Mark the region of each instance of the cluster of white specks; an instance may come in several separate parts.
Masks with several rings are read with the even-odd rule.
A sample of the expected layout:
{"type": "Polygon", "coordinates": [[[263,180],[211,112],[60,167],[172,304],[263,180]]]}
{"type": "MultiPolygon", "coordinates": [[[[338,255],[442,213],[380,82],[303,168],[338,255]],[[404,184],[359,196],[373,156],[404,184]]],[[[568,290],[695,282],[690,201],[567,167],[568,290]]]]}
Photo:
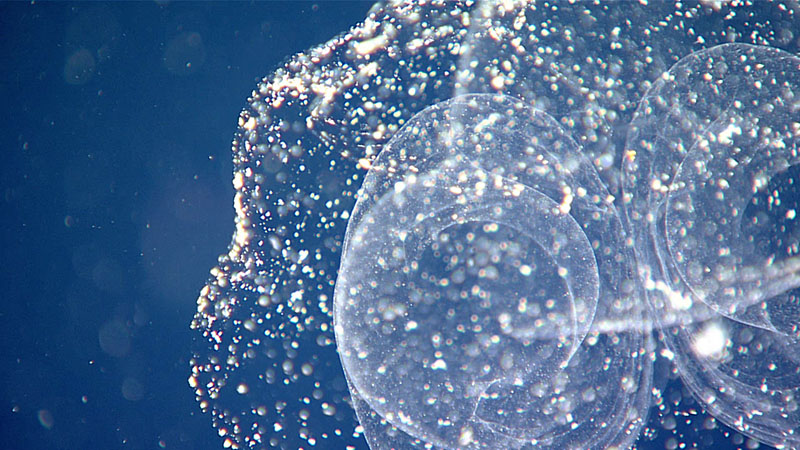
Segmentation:
{"type": "MultiPolygon", "coordinates": [[[[190,383],[202,410],[209,415],[226,448],[364,448],[363,434],[388,429],[393,437],[399,433],[375,416],[363,417],[359,426],[334,342],[332,302],[348,220],[361,220],[352,210],[366,174],[387,143],[417,113],[431,105],[468,93],[502,93],[550,116],[578,144],[608,190],[576,226],[583,227],[612,210],[614,198],[633,201],[651,193],[651,182],[622,195],[619,169],[623,159],[632,167],[643,162],[658,140],[648,138],[626,148],[627,128],[641,99],[679,59],[696,50],[734,41],[773,46],[798,54],[797,11],[781,2],[678,2],[461,2],[437,0],[376,5],[364,23],[316,48],[297,55],[257,85],[239,119],[239,127],[233,143],[235,228],[229,249],[222,253],[197,301],[198,309],[191,325],[198,335],[192,354],[190,383]]],[[[606,320],[609,332],[588,333],[586,351],[574,353],[570,365],[601,361],[598,371],[582,378],[578,390],[568,390],[569,380],[560,378],[548,389],[529,391],[541,403],[552,434],[570,430],[593,411],[604,420],[575,430],[600,430],[612,423],[626,423],[624,444],[635,439],[643,419],[643,397],[622,398],[612,410],[602,403],[612,397],[602,383],[609,373],[627,373],[626,386],[646,385],[651,372],[643,341],[606,320]]],[[[797,436],[775,435],[781,424],[774,413],[797,419],[796,400],[784,400],[784,410],[766,410],[751,421],[744,412],[759,408],[740,402],[731,414],[744,416],[742,428],[764,430],[755,436],[767,442],[797,446],[797,436]]],[[[748,369],[758,348],[769,354],[777,345],[756,332],[753,337],[726,333],[724,356],[716,365],[736,356],[748,369]]],[[[530,346],[543,331],[536,323],[560,323],[559,301],[539,305],[530,300],[524,310],[542,315],[527,328],[506,319],[504,327],[530,346]]],[[[485,397],[476,406],[484,417],[518,417],[530,404],[498,404],[502,389],[514,390],[514,384],[484,382],[485,397]]],[[[781,205],[772,204],[784,219],[778,225],[742,210],[755,229],[788,229],[777,245],[781,251],[798,247],[791,233],[793,203],[783,195],[781,205]]],[[[625,299],[638,293],[619,274],[619,290],[600,302],[599,316],[634,317],[640,312],[625,299]]],[[[768,145],[770,154],[796,154],[797,115],[792,136],[779,126],[752,138],[752,142],[783,142],[783,149],[768,145]]],[[[733,148],[750,137],[745,126],[729,121],[704,137],[733,148]]],[[[614,255],[627,241],[631,247],[641,244],[628,236],[614,249],[613,229],[586,242],[590,249],[602,249],[610,265],[620,263],[614,255]]],[[[581,275],[574,270],[546,273],[542,266],[522,261],[513,271],[522,281],[548,275],[557,280],[581,275]]],[[[564,218],[576,215],[577,204],[590,198],[559,190],[553,196],[564,218]]],[[[694,284],[697,293],[740,288],[759,305],[770,292],[759,291],[753,286],[694,284]]],[[[484,438],[486,427],[454,428],[453,442],[475,443],[484,438]]],[[[402,325],[396,304],[383,312],[408,333],[430,333],[421,319],[402,325]]],[[[797,322],[773,318],[771,324],[797,346],[797,322]]],[[[455,366],[434,354],[424,355],[433,373],[445,377],[455,366]]],[[[781,383],[766,383],[768,395],[796,392],[795,373],[781,383]]],[[[788,84],[781,100],[757,106],[779,112],[798,97],[788,84]]],[[[773,373],[796,367],[796,354],[783,353],[773,373]]],[[[630,209],[630,222],[658,217],[659,210],[630,209]]],[[[479,316],[464,321],[465,330],[477,335],[484,324],[479,316]]],[[[465,289],[465,297],[486,304],[488,291],[465,289]]],[[[791,265],[775,272],[773,279],[793,283],[791,265]]],[[[746,89],[768,93],[777,88],[762,78],[760,87],[750,83],[746,89]]],[[[675,227],[675,254],[686,251],[680,227],[675,227]]],[[[577,344],[566,337],[554,351],[568,354],[577,344]]],[[[528,440],[547,449],[548,436],[527,436],[528,440]]],[[[731,405],[730,394],[718,393],[714,405],[731,405]]],[[[466,353],[496,346],[488,338],[483,346],[464,346],[466,353]]],[[[460,277],[438,277],[436,281],[452,287],[460,277]]],[[[670,193],[671,179],[653,178],[670,193]]],[[[588,310],[576,310],[576,320],[589,320],[588,310]]],[[[681,324],[685,310],[668,312],[681,324]]],[[[734,304],[725,300],[713,307],[729,310],[734,304]]],[[[446,395],[431,408],[447,408],[446,395]]],[[[601,277],[616,272],[602,264],[601,277]]],[[[554,249],[561,243],[554,237],[546,246],[554,249]]],[[[495,273],[487,269],[483,280],[492,280],[495,273]]],[[[661,134],[681,129],[681,121],[661,134]]],[[[727,211],[748,206],[729,203],[727,211]]],[[[459,345],[445,342],[439,352],[459,345]]],[[[511,254],[517,250],[511,244],[502,251],[511,254]]],[[[733,175],[720,174],[719,179],[733,180],[733,175]]],[[[460,423],[452,416],[442,424],[460,423]]],[[[683,354],[673,347],[677,363],[683,354]]],[[[702,231],[720,234],[709,226],[702,231]]]]}

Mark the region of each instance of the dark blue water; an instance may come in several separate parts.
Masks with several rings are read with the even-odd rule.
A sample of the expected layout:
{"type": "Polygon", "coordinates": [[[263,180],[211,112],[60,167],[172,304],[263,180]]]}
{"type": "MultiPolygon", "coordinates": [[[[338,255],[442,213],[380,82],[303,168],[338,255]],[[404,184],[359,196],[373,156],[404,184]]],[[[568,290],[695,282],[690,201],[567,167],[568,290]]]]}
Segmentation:
{"type": "Polygon", "coordinates": [[[47,4],[5,3],[0,5],[0,50],[2,114],[0,145],[3,153],[1,226],[3,263],[0,325],[0,449],[221,448],[208,417],[202,416],[187,383],[189,349],[193,334],[188,330],[197,295],[218,255],[229,243],[233,219],[230,144],[241,108],[259,78],[273,71],[287,56],[327,40],[364,18],[368,3],[69,3],[47,4]]]}

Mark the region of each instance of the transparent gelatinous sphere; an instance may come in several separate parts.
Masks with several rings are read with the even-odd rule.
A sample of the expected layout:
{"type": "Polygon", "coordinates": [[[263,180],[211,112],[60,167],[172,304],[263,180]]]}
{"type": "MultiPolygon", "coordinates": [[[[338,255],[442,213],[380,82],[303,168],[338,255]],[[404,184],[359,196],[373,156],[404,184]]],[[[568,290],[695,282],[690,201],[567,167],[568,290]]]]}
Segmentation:
{"type": "Polygon", "coordinates": [[[361,23],[328,42],[293,57],[258,84],[241,114],[233,143],[235,227],[230,246],[221,255],[197,301],[189,383],[203,412],[208,414],[224,446],[232,448],[420,448],[491,445],[527,448],[658,447],[741,445],[734,433],[717,431],[713,415],[750,438],[796,448],[797,328],[794,207],[797,171],[793,158],[797,100],[791,65],[800,50],[796,9],[781,2],[482,2],[433,1],[378,3],[361,23]],[[373,284],[353,262],[358,251],[342,255],[348,221],[352,230],[371,228],[358,237],[376,251],[360,250],[365,262],[390,248],[431,269],[409,268],[402,278],[373,261],[373,273],[398,284],[414,278],[413,289],[373,284]],[[380,293],[372,311],[351,311],[369,322],[341,340],[348,381],[334,341],[333,308],[336,279],[357,284],[364,298],[380,293]],[[486,121],[492,137],[528,129],[515,143],[475,133],[459,147],[437,145],[416,160],[418,184],[395,191],[412,166],[394,145],[405,135],[410,150],[448,129],[451,135],[486,121]],[[371,366],[376,359],[347,355],[370,332],[386,334],[400,360],[384,369],[402,375],[386,381],[393,389],[369,383],[390,378],[371,366]],[[391,220],[413,220],[422,215],[406,246],[394,246],[391,220]],[[387,161],[401,164],[379,183],[367,182],[355,212],[357,192],[387,161]],[[477,285],[476,302],[456,301],[461,280],[477,285]],[[427,401],[424,392],[442,393],[422,411],[387,401],[427,401]],[[434,305],[454,304],[436,338],[434,305]],[[439,127],[407,127],[420,114],[437,113],[439,127]],[[699,411],[677,381],[665,382],[674,372],[711,414],[699,411]],[[425,292],[440,293],[441,303],[412,302],[404,308],[398,298],[423,299],[425,292]],[[447,152],[478,151],[474,139],[490,151],[467,161],[447,152]],[[542,159],[531,160],[525,149],[545,140],[558,146],[536,150],[542,159]],[[414,311],[417,328],[391,329],[414,311]],[[732,42],[759,45],[758,51],[715,46],[732,42]],[[389,199],[406,199],[404,214],[389,199]],[[488,180],[483,192],[473,188],[482,176],[488,180]],[[450,179],[453,165],[467,178],[450,179]],[[716,157],[730,151],[749,157],[716,157]],[[573,155],[553,166],[543,162],[573,155]],[[508,118],[509,109],[525,119],[508,118]]]}
{"type": "MultiPolygon", "coordinates": [[[[554,448],[619,445],[632,439],[619,433],[647,411],[650,394],[636,395],[614,381],[625,378],[638,386],[644,368],[628,354],[630,348],[641,348],[642,333],[633,333],[616,342],[595,335],[582,347],[594,323],[598,303],[619,305],[601,310],[600,322],[626,313],[631,320],[640,312],[632,301],[619,296],[619,285],[629,282],[633,257],[624,242],[624,234],[612,198],[577,144],[553,118],[515,98],[494,94],[464,95],[427,108],[410,119],[374,160],[349,221],[334,299],[334,320],[337,344],[353,394],[391,424],[416,438],[443,448],[519,448],[535,444],[540,448],[554,448]],[[591,424],[601,413],[612,432],[591,424]],[[614,364],[606,368],[598,354],[614,355],[614,364]]],[[[373,448],[389,448],[380,432],[366,435],[373,448]]]]}
{"type": "Polygon", "coordinates": [[[800,389],[800,262],[794,208],[800,199],[789,194],[797,179],[800,144],[800,58],[777,49],[743,44],[725,44],[685,56],[652,85],[640,104],[631,124],[625,155],[625,185],[643,283],[647,285],[654,315],[664,327],[678,326],[663,335],[675,355],[682,379],[700,402],[720,420],[771,445],[793,447],[800,445],[800,437],[793,432],[800,419],[798,405],[800,389]]]}

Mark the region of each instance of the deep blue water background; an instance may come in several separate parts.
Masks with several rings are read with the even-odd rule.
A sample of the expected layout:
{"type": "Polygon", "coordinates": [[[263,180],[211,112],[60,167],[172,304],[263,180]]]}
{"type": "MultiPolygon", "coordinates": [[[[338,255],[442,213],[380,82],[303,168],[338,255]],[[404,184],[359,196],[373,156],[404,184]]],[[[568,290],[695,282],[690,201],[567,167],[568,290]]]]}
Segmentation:
{"type": "MultiPolygon", "coordinates": [[[[2,150],[0,236],[3,259],[0,310],[0,449],[220,448],[220,441],[207,416],[202,415],[187,384],[189,351],[194,334],[189,328],[197,294],[217,256],[227,247],[233,228],[230,144],[239,113],[257,80],[273,71],[286,57],[325,41],[363,19],[370,3],[229,3],[0,3],[0,112],[0,145],[2,150]]],[[[657,433],[640,448],[663,448],[670,437],[715,448],[738,448],[739,437],[718,429],[693,437],[704,416],[688,416],[671,429],[657,433]]],[[[673,380],[665,398],[686,413],[697,407],[673,380]]],[[[663,430],[661,417],[653,416],[650,427],[663,430]]]]}
{"type": "Polygon", "coordinates": [[[233,232],[230,144],[239,113],[257,80],[273,71],[286,57],[327,40],[365,18],[370,3],[288,3],[91,2],[82,3],[0,3],[0,112],[2,207],[0,222],[3,262],[0,307],[0,449],[221,448],[209,418],[201,415],[187,382],[191,339],[196,336],[189,328],[197,294],[233,232]]]}

